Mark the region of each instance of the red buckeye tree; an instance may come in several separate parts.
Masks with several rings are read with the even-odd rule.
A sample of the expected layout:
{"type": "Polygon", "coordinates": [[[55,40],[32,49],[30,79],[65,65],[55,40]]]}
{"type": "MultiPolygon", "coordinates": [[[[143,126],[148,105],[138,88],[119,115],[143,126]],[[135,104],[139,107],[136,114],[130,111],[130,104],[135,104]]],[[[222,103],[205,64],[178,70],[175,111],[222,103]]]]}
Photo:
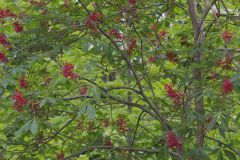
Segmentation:
{"type": "Polygon", "coordinates": [[[239,12],[240,4],[235,0],[186,0],[118,0],[114,1],[94,0],[26,0],[11,1],[0,0],[0,63],[1,77],[0,82],[1,112],[0,133],[0,159],[21,159],[25,160],[40,159],[124,159],[179,160],[192,159],[196,160],[221,159],[236,160],[240,158],[240,149],[239,128],[240,124],[239,81],[239,23],[239,12]]]}

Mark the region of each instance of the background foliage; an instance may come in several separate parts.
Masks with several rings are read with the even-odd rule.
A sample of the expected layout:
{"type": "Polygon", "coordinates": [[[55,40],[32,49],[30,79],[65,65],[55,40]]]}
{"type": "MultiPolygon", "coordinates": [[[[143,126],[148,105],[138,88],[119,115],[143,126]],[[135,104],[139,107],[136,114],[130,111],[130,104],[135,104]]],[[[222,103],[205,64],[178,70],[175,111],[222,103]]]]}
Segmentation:
{"type": "MultiPolygon", "coordinates": [[[[0,0],[0,10],[9,9],[16,17],[5,17],[0,19],[0,33],[5,34],[12,47],[1,45],[0,50],[6,56],[7,60],[1,59],[0,69],[1,73],[0,86],[0,112],[1,116],[0,129],[0,155],[6,159],[36,160],[41,159],[149,159],[199,159],[238,160],[240,153],[240,136],[239,131],[240,121],[239,94],[240,90],[239,75],[239,40],[239,12],[240,4],[238,0],[216,0],[207,14],[204,24],[200,30],[207,35],[204,44],[199,47],[195,46],[194,31],[187,2],[183,0],[116,0],[112,1],[94,0],[47,0],[43,1],[11,0],[0,0]],[[197,124],[202,124],[204,128],[204,142],[202,147],[197,147],[196,142],[197,124]],[[28,101],[24,106],[20,106],[20,110],[16,110],[16,100],[13,96],[17,89],[28,101]],[[170,148],[167,135],[170,131],[174,133],[181,145],[170,148]],[[204,112],[195,111],[194,102],[203,97],[204,112]],[[193,59],[193,55],[197,52],[204,52],[201,61],[197,63],[193,59]],[[196,80],[192,73],[196,68],[201,70],[201,80],[196,80]],[[16,26],[11,24],[17,21],[23,30],[16,34],[16,26]],[[198,92],[192,90],[197,84],[203,89],[198,92]],[[173,85],[173,94],[165,87],[169,84],[173,85]],[[67,64],[75,65],[72,69],[66,68],[67,64]],[[224,80],[230,80],[230,84],[226,86],[224,80]],[[224,32],[230,35],[224,36],[224,32]]],[[[201,19],[206,7],[210,6],[210,3],[198,1],[197,6],[197,16],[201,19]]]]}

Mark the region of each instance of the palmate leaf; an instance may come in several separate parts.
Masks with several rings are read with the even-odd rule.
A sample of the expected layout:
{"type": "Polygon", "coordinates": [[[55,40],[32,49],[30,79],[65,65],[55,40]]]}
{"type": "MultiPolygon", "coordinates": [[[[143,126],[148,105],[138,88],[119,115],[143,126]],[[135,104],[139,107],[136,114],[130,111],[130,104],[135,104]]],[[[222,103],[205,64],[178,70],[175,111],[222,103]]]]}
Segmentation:
{"type": "Polygon", "coordinates": [[[87,111],[86,111],[89,118],[90,119],[92,120],[95,119],[96,113],[96,111],[94,107],[90,104],[88,104],[87,107],[87,111]]]}
{"type": "Polygon", "coordinates": [[[100,94],[97,90],[95,86],[93,86],[92,89],[93,96],[94,100],[98,103],[100,103],[100,94]]]}
{"type": "Polygon", "coordinates": [[[237,158],[234,152],[231,151],[227,149],[223,149],[223,150],[225,154],[228,158],[230,160],[237,160],[237,158]]]}
{"type": "Polygon", "coordinates": [[[25,132],[29,131],[31,127],[33,120],[32,119],[30,120],[26,123],[18,130],[15,132],[15,136],[19,136],[25,132]]]}
{"type": "Polygon", "coordinates": [[[31,132],[34,136],[38,131],[38,124],[36,119],[35,118],[32,122],[31,127],[31,132]]]}
{"type": "Polygon", "coordinates": [[[88,116],[88,118],[92,120],[95,119],[96,115],[96,111],[94,107],[90,104],[87,104],[82,107],[80,109],[78,113],[78,117],[80,117],[84,114],[86,113],[88,116]]]}

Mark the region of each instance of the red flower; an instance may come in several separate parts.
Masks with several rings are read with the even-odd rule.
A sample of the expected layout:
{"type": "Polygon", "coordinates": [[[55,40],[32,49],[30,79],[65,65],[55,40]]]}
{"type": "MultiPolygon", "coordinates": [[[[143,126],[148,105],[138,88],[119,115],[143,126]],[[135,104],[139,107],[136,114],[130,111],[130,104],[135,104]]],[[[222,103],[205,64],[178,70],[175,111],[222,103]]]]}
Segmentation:
{"type": "Polygon", "coordinates": [[[211,79],[213,80],[217,80],[217,75],[218,77],[217,73],[213,72],[212,74],[211,72],[211,79]]]}
{"type": "Polygon", "coordinates": [[[34,101],[33,100],[30,104],[32,105],[29,106],[31,110],[31,112],[36,113],[38,109],[39,105],[39,103],[34,101]]]}
{"type": "Polygon", "coordinates": [[[46,86],[50,84],[49,83],[54,79],[51,77],[45,77],[44,79],[44,83],[46,86]]]}
{"type": "Polygon", "coordinates": [[[116,121],[117,126],[119,131],[123,133],[125,133],[128,129],[128,127],[126,121],[122,118],[118,118],[116,121]]]}
{"type": "Polygon", "coordinates": [[[222,34],[222,38],[226,44],[227,43],[230,42],[231,38],[232,40],[233,33],[229,32],[228,30],[224,30],[224,32],[222,34]]]}
{"type": "Polygon", "coordinates": [[[170,132],[167,132],[166,138],[167,146],[172,149],[178,148],[181,147],[181,143],[180,142],[176,136],[172,131],[168,131],[170,132]]]}
{"type": "Polygon", "coordinates": [[[19,84],[20,88],[22,88],[27,89],[28,87],[27,81],[26,81],[25,77],[23,77],[19,79],[19,84]]]}
{"type": "Polygon", "coordinates": [[[113,146],[112,142],[113,141],[110,140],[106,141],[105,146],[109,146],[109,147],[113,146]]]}
{"type": "Polygon", "coordinates": [[[7,39],[5,35],[1,33],[0,34],[0,44],[1,44],[5,47],[9,49],[10,47],[11,49],[11,43],[7,41],[7,39]]]}
{"type": "Polygon", "coordinates": [[[212,120],[212,117],[210,116],[208,116],[205,121],[205,122],[209,124],[212,120]]]}
{"type": "Polygon", "coordinates": [[[225,79],[222,86],[222,92],[223,94],[227,94],[232,91],[233,91],[233,85],[230,79],[225,79]]]}
{"type": "Polygon", "coordinates": [[[123,34],[118,31],[114,28],[110,30],[109,33],[109,34],[114,36],[118,39],[116,40],[123,40],[124,37],[123,34]]]}
{"type": "Polygon", "coordinates": [[[137,0],[128,0],[129,4],[134,5],[137,3],[137,0]]]}
{"type": "Polygon", "coordinates": [[[102,17],[102,15],[101,14],[97,12],[93,12],[89,17],[89,19],[95,22],[100,22],[102,17]]]}
{"type": "Polygon", "coordinates": [[[72,64],[65,64],[63,68],[63,74],[65,78],[71,77],[69,78],[74,79],[76,79],[80,76],[78,74],[74,73],[73,74],[74,65],[72,64]]]}
{"type": "Polygon", "coordinates": [[[103,127],[107,128],[108,126],[109,128],[110,123],[108,119],[105,119],[103,122],[103,127]]]}
{"type": "Polygon", "coordinates": [[[102,17],[102,15],[101,14],[97,12],[93,12],[86,20],[85,22],[85,26],[96,31],[95,23],[101,23],[102,17]]]}
{"type": "Polygon", "coordinates": [[[167,52],[166,55],[166,59],[172,62],[178,62],[178,57],[176,53],[172,52],[167,52]]]}
{"type": "Polygon", "coordinates": [[[80,90],[80,95],[86,95],[87,93],[88,88],[86,87],[81,87],[80,90]]]}
{"type": "Polygon", "coordinates": [[[67,8],[69,7],[69,1],[68,0],[64,0],[64,7],[67,8]]]}
{"type": "Polygon", "coordinates": [[[16,32],[18,33],[23,31],[23,26],[18,22],[14,22],[13,25],[16,32]]]}
{"type": "Polygon", "coordinates": [[[167,34],[167,32],[163,30],[162,29],[159,33],[159,38],[162,39],[166,38],[167,34]]]}
{"type": "Polygon", "coordinates": [[[39,1],[29,0],[29,3],[34,6],[42,7],[46,6],[46,3],[43,1],[37,2],[39,1]]]}
{"type": "Polygon", "coordinates": [[[57,155],[57,160],[64,160],[65,158],[64,157],[64,153],[62,152],[58,154],[57,155]]]}
{"type": "Polygon", "coordinates": [[[0,62],[7,62],[8,60],[3,52],[0,52],[0,62]]]}
{"type": "Polygon", "coordinates": [[[150,26],[151,30],[155,32],[157,29],[157,25],[155,24],[153,24],[150,26]]]}
{"type": "Polygon", "coordinates": [[[229,53],[226,54],[225,58],[218,61],[217,60],[217,64],[223,68],[224,69],[231,69],[233,60],[234,60],[234,58],[233,54],[229,52],[229,53]]]}
{"type": "Polygon", "coordinates": [[[127,45],[128,47],[128,51],[131,53],[136,46],[137,41],[135,40],[137,39],[130,39],[132,40],[128,41],[127,45]]]}
{"type": "Polygon", "coordinates": [[[182,96],[183,96],[181,92],[177,91],[174,90],[171,84],[167,84],[166,83],[165,88],[169,97],[171,97],[174,103],[178,106],[180,106],[182,103],[182,96]]]}
{"type": "Polygon", "coordinates": [[[0,11],[0,18],[8,18],[6,17],[16,18],[16,15],[15,14],[11,12],[12,11],[7,9],[3,9],[1,10],[0,11]]]}
{"type": "Polygon", "coordinates": [[[149,62],[154,63],[157,59],[157,57],[155,56],[150,56],[148,60],[149,62]]]}
{"type": "Polygon", "coordinates": [[[14,105],[13,108],[18,111],[21,111],[24,106],[27,105],[28,101],[25,99],[23,94],[17,90],[16,90],[12,97],[14,101],[14,105]]]}

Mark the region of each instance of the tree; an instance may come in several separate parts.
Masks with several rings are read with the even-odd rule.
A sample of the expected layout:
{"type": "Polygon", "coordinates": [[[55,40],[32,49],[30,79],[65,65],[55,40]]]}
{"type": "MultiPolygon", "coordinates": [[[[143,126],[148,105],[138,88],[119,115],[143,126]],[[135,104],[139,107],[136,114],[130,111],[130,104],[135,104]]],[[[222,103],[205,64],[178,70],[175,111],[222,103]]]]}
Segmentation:
{"type": "Polygon", "coordinates": [[[192,159],[196,160],[215,159],[238,159],[240,154],[239,137],[239,121],[240,115],[238,94],[240,89],[239,82],[239,30],[239,5],[236,0],[226,1],[222,0],[202,1],[190,0],[186,2],[181,0],[164,0],[160,1],[152,0],[121,0],[117,1],[89,0],[52,0],[40,1],[36,0],[22,1],[15,1],[5,0],[0,2],[1,6],[0,11],[1,28],[0,33],[1,89],[1,107],[0,111],[2,116],[0,137],[1,152],[0,156],[10,159],[116,159],[192,159]]]}

